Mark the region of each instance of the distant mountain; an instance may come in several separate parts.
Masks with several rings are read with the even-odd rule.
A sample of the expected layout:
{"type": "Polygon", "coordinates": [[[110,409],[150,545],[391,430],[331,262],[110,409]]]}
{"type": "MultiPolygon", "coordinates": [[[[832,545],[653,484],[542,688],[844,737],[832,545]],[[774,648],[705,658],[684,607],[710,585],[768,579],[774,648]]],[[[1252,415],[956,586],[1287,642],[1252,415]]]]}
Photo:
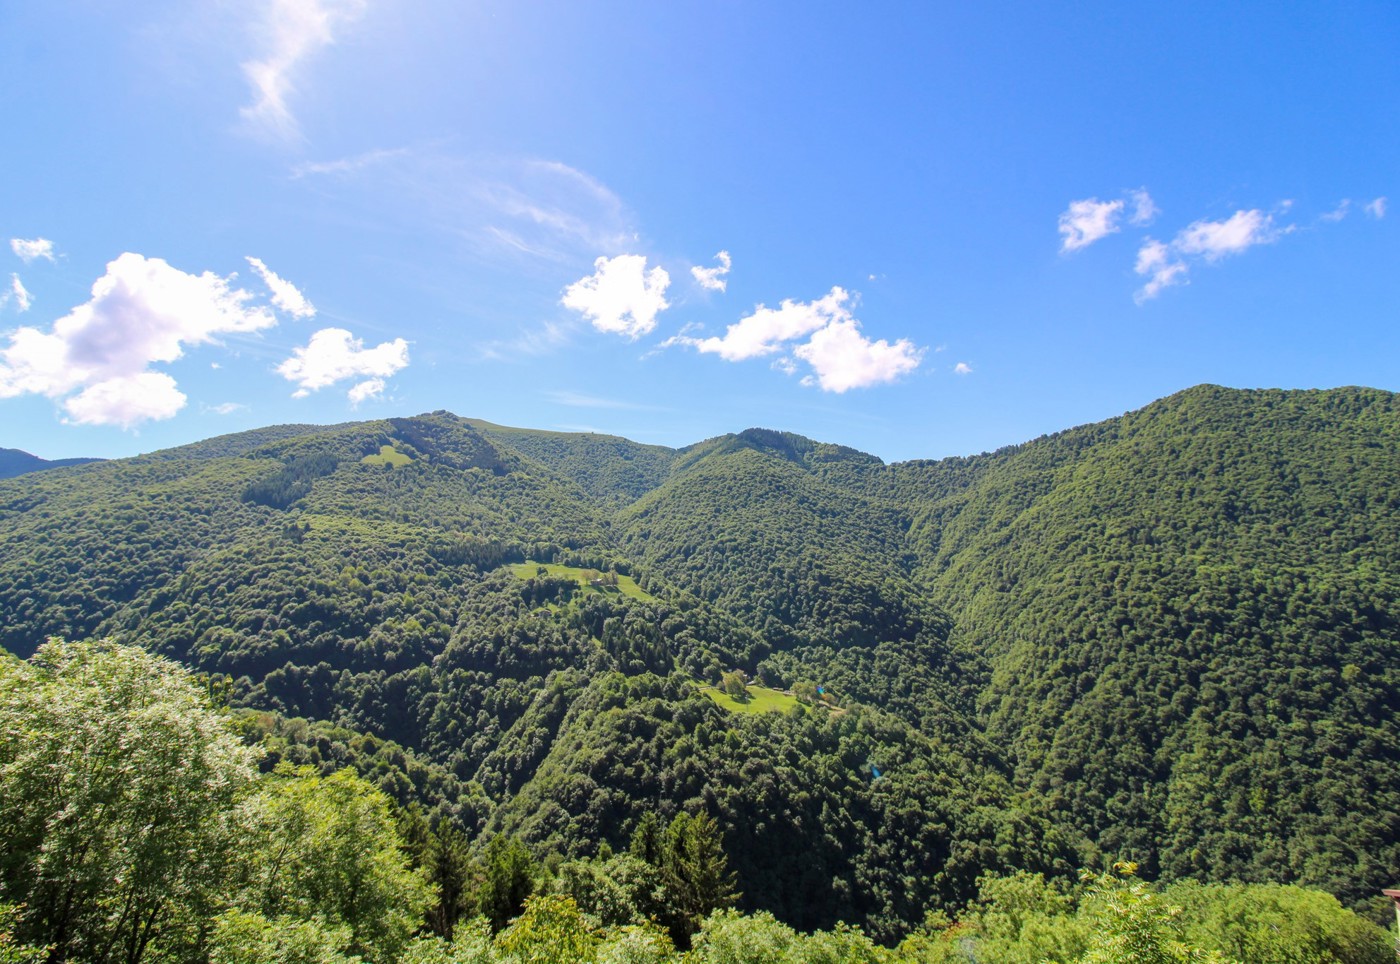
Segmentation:
{"type": "Polygon", "coordinates": [[[1295,881],[1326,888],[1353,903],[1400,878],[1400,399],[1380,390],[1243,391],[1201,385],[1120,417],[973,457],[897,463],[776,430],[752,429],[673,450],[609,436],[508,428],[442,413],[332,426],[278,426],[65,473],[36,473],[0,482],[0,646],[24,655],[47,635],[116,635],[232,680],[232,696],[288,758],[327,767],[356,764],[402,801],[418,801],[473,831],[502,829],[565,856],[624,844],[641,813],[705,809],[720,818],[751,909],[765,907],[803,928],[856,920],[884,939],[908,930],[930,905],[953,907],[973,894],[978,873],[1021,868],[1070,877],[1076,865],[1125,858],[1166,879],[1295,881]],[[760,681],[775,714],[731,711],[700,688],[737,669],[760,681]],[[781,690],[819,687],[833,703],[803,707],[781,690]]]}
{"type": "Polygon", "coordinates": [[[55,468],[87,464],[102,460],[91,458],[74,458],[55,460],[46,460],[18,449],[0,448],[0,479],[10,478],[32,472],[55,468]]]}

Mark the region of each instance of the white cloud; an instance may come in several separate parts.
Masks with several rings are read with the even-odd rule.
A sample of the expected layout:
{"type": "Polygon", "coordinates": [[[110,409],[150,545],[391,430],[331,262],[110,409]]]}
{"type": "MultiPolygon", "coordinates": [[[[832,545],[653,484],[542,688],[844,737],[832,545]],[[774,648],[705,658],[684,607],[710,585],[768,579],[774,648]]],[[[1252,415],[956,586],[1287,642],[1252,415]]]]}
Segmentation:
{"type": "Polygon", "coordinates": [[[207,272],[196,276],[176,269],[163,260],[127,252],[108,264],[105,274],[93,284],[91,299],[55,322],[49,332],[25,326],[10,333],[10,344],[0,351],[0,398],[32,393],[55,398],[81,391],[63,404],[74,420],[89,424],[112,424],[129,427],[145,419],[169,418],[183,406],[185,398],[168,375],[148,370],[151,364],[172,362],[182,357],[186,347],[218,342],[220,335],[254,332],[277,324],[268,307],[250,305],[251,293],[231,287],[229,280],[207,272]]]}
{"type": "Polygon", "coordinates": [[[14,238],[9,242],[13,253],[27,265],[37,259],[45,259],[51,262],[55,260],[52,241],[42,238],[27,240],[18,238],[14,238]]]}
{"type": "Polygon", "coordinates": [[[355,384],[347,393],[347,397],[353,406],[357,406],[363,401],[381,396],[386,386],[385,381],[381,378],[373,378],[355,384]]]}
{"type": "Polygon", "coordinates": [[[17,311],[22,313],[28,311],[32,304],[32,298],[29,292],[24,286],[18,275],[12,273],[12,280],[8,291],[0,294],[0,307],[4,306],[13,298],[15,302],[17,311]]]}
{"type": "Polygon", "coordinates": [[[1149,276],[1147,283],[1135,293],[1134,298],[1138,304],[1156,297],[1162,289],[1173,285],[1185,283],[1188,267],[1185,262],[1175,257],[1171,246],[1149,238],[1139,250],[1134,270],[1138,275],[1149,276]]]}
{"type": "Polygon", "coordinates": [[[1345,218],[1349,212],[1351,204],[1350,199],[1343,199],[1334,210],[1325,213],[1320,216],[1320,220],[1328,222],[1339,222],[1345,218]]]}
{"type": "Polygon", "coordinates": [[[231,402],[226,402],[208,408],[207,410],[215,414],[222,416],[230,415],[249,408],[246,404],[231,402]]]}
{"type": "MultiPolygon", "coordinates": [[[[904,338],[892,344],[885,340],[872,341],[860,333],[860,324],[850,310],[851,295],[840,287],[833,287],[826,296],[808,303],[784,300],[776,310],[759,305],[752,314],[729,326],[724,337],[695,338],[681,333],[666,343],[688,345],[701,352],[716,354],[728,361],[741,361],[791,350],[791,355],[809,364],[815,373],[802,379],[804,385],[817,385],[826,391],[842,393],[850,389],[892,381],[918,366],[925,351],[904,338]]],[[[797,361],[785,354],[774,360],[772,367],[790,375],[797,371],[797,361]]]]}
{"type": "Polygon", "coordinates": [[[721,250],[714,256],[719,263],[717,267],[710,268],[692,267],[691,272],[695,280],[703,289],[724,292],[727,287],[727,282],[724,277],[729,273],[732,263],[729,253],[725,250],[721,250]]]}
{"type": "Polygon", "coordinates": [[[365,6],[365,0],[264,0],[262,20],[255,26],[264,50],[261,57],[244,63],[243,70],[253,90],[255,101],[241,110],[242,117],[256,129],[283,139],[293,139],[299,136],[299,127],[287,101],[294,89],[294,76],[300,64],[319,49],[334,43],[337,29],[359,16],[365,6]]]}
{"type": "Polygon", "coordinates": [[[270,270],[260,259],[251,256],[246,258],[251,267],[259,274],[272,293],[272,300],[274,305],[296,318],[305,319],[313,317],[316,313],[316,309],[298,288],[270,270]]]}
{"type": "Polygon", "coordinates": [[[1161,213],[1148,192],[1144,187],[1130,192],[1130,196],[1133,206],[1133,212],[1129,219],[1130,223],[1137,226],[1144,226],[1149,224],[1161,213]]]}
{"type": "Polygon", "coordinates": [[[116,425],[128,430],[143,421],[168,419],[179,413],[186,401],[186,396],[178,390],[175,380],[164,372],[144,371],[132,375],[115,377],[98,382],[62,402],[70,423],[94,425],[116,425]]]}
{"type": "Polygon", "coordinates": [[[625,335],[634,340],[654,329],[657,314],[670,306],[663,296],[670,282],[669,274],[660,265],[646,271],[646,257],[641,255],[621,255],[614,258],[600,257],[595,260],[595,273],[569,285],[561,301],[564,306],[583,313],[599,331],[625,335]]]}
{"type": "Polygon", "coordinates": [[[1228,219],[1213,221],[1204,219],[1196,221],[1181,230],[1169,244],[1149,238],[1139,249],[1134,270],[1138,275],[1148,277],[1148,281],[1134,295],[1134,300],[1139,304],[1156,297],[1164,288],[1187,283],[1192,259],[1212,263],[1232,255],[1240,254],[1258,245],[1272,243],[1297,229],[1293,225],[1277,226],[1272,215],[1258,209],[1238,211],[1228,219]]]}
{"type": "Polygon", "coordinates": [[[1172,244],[1177,251],[1190,255],[1198,255],[1211,262],[1226,256],[1241,253],[1257,245],[1271,243],[1293,230],[1292,226],[1281,228],[1274,227],[1273,217],[1257,209],[1247,211],[1241,210],[1223,221],[1200,220],[1192,223],[1178,234],[1172,244]]]}
{"type": "Polygon", "coordinates": [[[892,381],[917,367],[924,352],[905,338],[891,344],[885,340],[871,341],[860,334],[858,322],[853,319],[835,322],[815,332],[808,343],[796,347],[793,353],[813,367],[816,375],[803,378],[803,384],[817,384],[825,391],[843,393],[852,388],[861,388],[892,381]]]}
{"type": "Polygon", "coordinates": [[[1384,218],[1387,210],[1387,198],[1383,196],[1376,198],[1364,207],[1365,212],[1370,216],[1378,220],[1384,218]]]}
{"type": "Polygon", "coordinates": [[[1067,210],[1060,215],[1058,230],[1064,237],[1061,252],[1066,253],[1082,249],[1110,234],[1120,230],[1116,222],[1124,210],[1124,201],[1101,202],[1096,198],[1071,201],[1067,210]]]}
{"type": "Polygon", "coordinates": [[[840,287],[834,287],[824,298],[806,303],[784,300],[776,310],[759,305],[752,314],[729,326],[724,336],[699,339],[680,336],[675,341],[692,346],[702,353],[713,353],[728,361],[740,361],[784,350],[784,343],[806,336],[829,325],[853,320],[847,304],[850,294],[840,287]]]}
{"type": "Polygon", "coordinates": [[[973,368],[968,364],[964,362],[960,362],[955,365],[954,370],[955,374],[962,375],[967,375],[973,373],[973,368]]]}
{"type": "Polygon", "coordinates": [[[315,332],[306,346],[294,349],[293,356],[278,366],[277,373],[299,385],[293,397],[300,398],[342,380],[368,376],[368,380],[353,386],[349,394],[353,403],[381,393],[384,386],[382,380],[407,366],[409,362],[407,342],[401,337],[366,350],[362,340],[354,338],[349,331],[338,328],[326,328],[315,332]]]}

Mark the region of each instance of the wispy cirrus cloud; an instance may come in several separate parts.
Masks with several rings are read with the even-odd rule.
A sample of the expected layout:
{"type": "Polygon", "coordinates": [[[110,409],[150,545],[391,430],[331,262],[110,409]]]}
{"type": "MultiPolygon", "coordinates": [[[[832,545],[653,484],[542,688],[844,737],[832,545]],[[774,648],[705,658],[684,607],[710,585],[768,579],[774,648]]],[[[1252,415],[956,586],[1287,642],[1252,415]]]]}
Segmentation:
{"type": "Polygon", "coordinates": [[[753,312],[727,328],[725,335],[700,338],[682,333],[667,340],[664,345],[686,345],[703,354],[714,354],[727,361],[735,362],[777,354],[774,367],[790,375],[799,372],[798,359],[813,369],[801,382],[834,393],[891,382],[918,367],[925,351],[904,338],[897,341],[871,340],[861,333],[861,324],[851,312],[852,295],[843,288],[833,287],[827,295],[808,303],[785,299],[777,309],[759,305],[753,312]]]}
{"type": "Polygon", "coordinates": [[[326,189],[336,192],[348,210],[360,206],[371,211],[375,222],[418,234],[431,233],[478,260],[515,267],[532,262],[550,271],[602,253],[612,257],[635,245],[639,233],[630,210],[611,189],[587,173],[557,160],[488,154],[458,155],[431,146],[372,151],[349,157],[298,165],[291,170],[294,177],[318,179],[326,189]]]}
{"type": "Polygon", "coordinates": [[[317,310],[298,288],[269,269],[262,260],[250,256],[245,259],[271,291],[273,304],[295,318],[302,319],[313,318],[317,310]]]}
{"type": "Polygon", "coordinates": [[[242,119],[257,133],[280,140],[297,140],[301,129],[288,101],[295,90],[297,76],[310,56],[334,43],[341,28],[361,15],[366,5],[365,0],[263,0],[253,29],[260,48],[259,55],[241,65],[253,94],[252,102],[241,109],[242,119]]]}
{"type": "Polygon", "coordinates": [[[270,307],[256,304],[254,294],[233,286],[230,279],[207,272],[197,275],[179,270],[164,260],[126,252],[108,264],[104,275],[93,284],[90,299],[53,323],[49,331],[26,326],[9,333],[9,344],[0,351],[0,398],[36,393],[59,400],[69,422],[130,428],[144,421],[173,417],[187,400],[171,376],[150,366],[179,360],[189,347],[219,343],[224,335],[259,332],[278,323],[270,307]]]}
{"type": "Polygon", "coordinates": [[[1378,220],[1382,219],[1386,216],[1388,202],[1386,197],[1382,196],[1376,198],[1364,206],[1364,209],[1368,216],[1378,220]]]}
{"type": "Polygon", "coordinates": [[[653,330],[657,314],[670,306],[664,296],[670,282],[669,274],[660,265],[647,269],[645,255],[620,255],[614,258],[600,257],[594,261],[594,273],[568,286],[561,301],[564,306],[581,313],[600,331],[623,335],[633,340],[653,330]]]}
{"type": "Polygon", "coordinates": [[[0,291],[0,307],[6,306],[13,300],[17,311],[21,313],[28,311],[32,304],[32,297],[17,274],[12,273],[12,279],[8,290],[0,291]]]}
{"type": "Polygon", "coordinates": [[[551,390],[544,394],[559,405],[576,408],[642,411],[666,411],[662,407],[616,399],[601,397],[569,390],[551,390]]]}

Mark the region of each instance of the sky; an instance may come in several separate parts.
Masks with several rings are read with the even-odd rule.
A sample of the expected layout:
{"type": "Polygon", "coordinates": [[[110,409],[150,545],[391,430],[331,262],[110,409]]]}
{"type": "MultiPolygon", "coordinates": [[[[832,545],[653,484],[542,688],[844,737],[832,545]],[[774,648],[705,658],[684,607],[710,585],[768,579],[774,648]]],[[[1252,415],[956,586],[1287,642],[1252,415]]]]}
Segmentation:
{"type": "Polygon", "coordinates": [[[1119,414],[1191,386],[1400,388],[1400,4],[1384,2],[969,3],[533,2],[529,0],[16,0],[0,9],[0,444],[48,458],[126,456],[269,424],[346,422],[442,410],[523,428],[601,432],[674,447],[754,426],[786,430],[898,460],[973,454],[1119,414]]]}

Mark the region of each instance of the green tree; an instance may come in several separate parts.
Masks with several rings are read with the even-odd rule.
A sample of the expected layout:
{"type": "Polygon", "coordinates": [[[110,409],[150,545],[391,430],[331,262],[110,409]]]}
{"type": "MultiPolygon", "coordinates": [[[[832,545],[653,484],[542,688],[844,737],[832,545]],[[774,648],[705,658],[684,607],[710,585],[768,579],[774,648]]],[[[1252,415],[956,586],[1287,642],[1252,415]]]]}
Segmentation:
{"type": "Polygon", "coordinates": [[[457,922],[469,909],[474,867],[466,837],[457,827],[444,822],[432,831],[427,840],[424,867],[429,881],[436,891],[436,900],[429,908],[427,916],[428,923],[433,932],[451,942],[457,922]]]}
{"type": "Polygon", "coordinates": [[[525,899],[523,913],[496,937],[496,944],[505,960],[515,964],[584,964],[595,960],[598,941],[571,898],[563,895],[537,895],[525,899]]]}
{"type": "Polygon", "coordinates": [[[720,690],[734,699],[742,702],[747,700],[749,695],[747,689],[744,673],[739,669],[722,673],[721,677],[720,690]]]}
{"type": "Polygon", "coordinates": [[[682,812],[673,819],[665,834],[663,875],[669,909],[667,924],[678,946],[686,947],[703,919],[714,910],[733,906],[740,896],[723,847],[721,834],[715,820],[704,812],[693,816],[682,812]]]}
{"type": "Polygon", "coordinates": [[[1143,882],[1132,878],[1136,871],[1136,864],[1125,862],[1115,865],[1114,871],[1100,875],[1086,874],[1085,879],[1090,886],[1086,901],[1092,932],[1088,948],[1079,959],[1080,964],[1229,964],[1229,959],[1218,953],[1190,945],[1182,938],[1181,909],[1166,902],[1143,882]]]}
{"type": "Polygon", "coordinates": [[[378,960],[392,959],[412,937],[433,894],[421,871],[412,869],[406,857],[389,799],[351,771],[345,769],[325,778],[283,764],[266,780],[257,793],[239,806],[236,819],[246,844],[233,895],[238,908],[272,919],[322,920],[329,926],[345,925],[351,932],[350,952],[378,960]]]}
{"type": "Polygon", "coordinates": [[[259,914],[239,911],[228,911],[216,918],[210,942],[209,964],[358,964],[360,957],[347,955],[346,951],[352,940],[351,929],[345,925],[327,926],[320,919],[306,920],[284,917],[270,920],[259,914]]]}
{"type": "Polygon", "coordinates": [[[491,924],[493,931],[501,931],[509,921],[521,913],[526,901],[536,890],[535,863],[527,848],[516,839],[498,835],[490,841],[483,856],[483,874],[481,884],[476,896],[477,909],[491,924]]]}
{"type": "Polygon", "coordinates": [[[228,839],[222,819],[236,795],[252,779],[252,754],[230,732],[226,716],[210,708],[207,695],[179,666],[135,648],[104,642],[71,643],[51,639],[26,664],[0,652],[0,854],[0,900],[24,905],[15,931],[19,941],[52,946],[50,961],[139,962],[155,943],[174,948],[197,940],[200,923],[209,911],[222,874],[228,839]]]}

